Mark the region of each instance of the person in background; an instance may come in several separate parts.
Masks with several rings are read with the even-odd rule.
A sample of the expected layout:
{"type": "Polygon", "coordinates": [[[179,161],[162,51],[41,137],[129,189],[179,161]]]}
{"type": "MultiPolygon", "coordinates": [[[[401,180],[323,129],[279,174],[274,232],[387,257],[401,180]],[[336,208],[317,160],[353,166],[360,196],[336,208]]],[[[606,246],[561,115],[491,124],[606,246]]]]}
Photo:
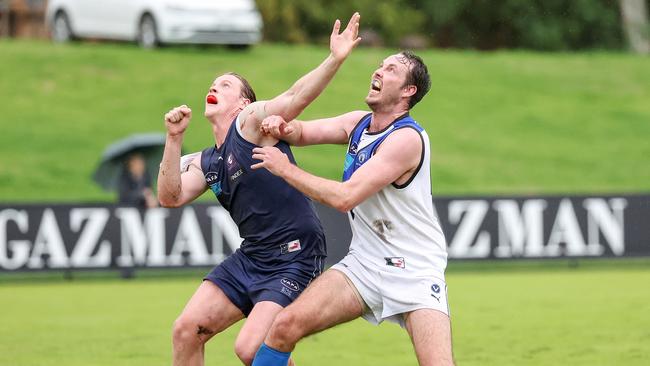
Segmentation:
{"type": "Polygon", "coordinates": [[[125,205],[135,206],[142,209],[155,207],[159,206],[152,189],[151,178],[147,173],[146,168],[146,162],[142,154],[135,153],[128,156],[125,162],[123,171],[119,179],[118,204],[125,205]]]}

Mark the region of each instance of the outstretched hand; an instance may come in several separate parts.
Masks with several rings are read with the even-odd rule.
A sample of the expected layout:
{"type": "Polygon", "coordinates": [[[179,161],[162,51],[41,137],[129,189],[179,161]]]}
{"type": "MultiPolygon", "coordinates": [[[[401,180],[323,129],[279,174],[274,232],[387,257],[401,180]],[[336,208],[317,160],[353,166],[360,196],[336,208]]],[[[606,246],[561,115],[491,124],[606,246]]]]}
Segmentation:
{"type": "Polygon", "coordinates": [[[359,29],[360,14],[356,11],[351,18],[346,28],[339,34],[341,23],[338,19],[335,22],[330,39],[330,49],[333,56],[338,60],[344,60],[351,52],[354,47],[360,42],[361,38],[358,37],[359,29]]]}
{"type": "Polygon", "coordinates": [[[281,152],[278,148],[270,146],[260,147],[254,148],[252,158],[262,162],[251,165],[251,169],[256,169],[265,168],[273,174],[277,176],[283,176],[291,165],[287,155],[281,152]]]}

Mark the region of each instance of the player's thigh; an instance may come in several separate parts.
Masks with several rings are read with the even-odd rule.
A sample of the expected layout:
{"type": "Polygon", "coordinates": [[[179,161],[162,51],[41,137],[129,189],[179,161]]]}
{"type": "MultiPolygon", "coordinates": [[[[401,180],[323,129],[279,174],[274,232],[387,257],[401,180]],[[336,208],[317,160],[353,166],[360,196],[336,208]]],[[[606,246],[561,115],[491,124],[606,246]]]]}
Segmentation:
{"type": "Polygon", "coordinates": [[[315,279],[296,300],[286,308],[286,312],[290,314],[290,318],[302,325],[304,336],[308,335],[357,318],[363,314],[364,308],[360,295],[348,279],[342,272],[330,269],[315,279]]]}
{"type": "Polygon", "coordinates": [[[411,338],[420,366],[443,365],[454,365],[453,361],[451,331],[450,319],[447,315],[439,311],[431,309],[419,309],[405,314],[405,320],[406,328],[411,338]]]}
{"type": "Polygon", "coordinates": [[[176,321],[175,328],[191,329],[195,329],[200,338],[206,340],[227,328],[231,325],[244,317],[244,315],[239,308],[234,305],[217,285],[209,281],[203,281],[194,294],[189,300],[181,314],[176,321]]]}

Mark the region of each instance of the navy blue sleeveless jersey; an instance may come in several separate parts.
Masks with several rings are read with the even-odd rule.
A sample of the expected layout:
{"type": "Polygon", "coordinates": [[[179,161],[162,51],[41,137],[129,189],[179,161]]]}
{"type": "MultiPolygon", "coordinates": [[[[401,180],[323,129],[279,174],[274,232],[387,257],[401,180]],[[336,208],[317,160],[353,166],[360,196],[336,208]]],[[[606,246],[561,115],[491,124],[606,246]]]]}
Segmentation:
{"type": "Polygon", "coordinates": [[[407,113],[399,117],[388,126],[381,131],[374,133],[367,133],[374,135],[380,134],[385,132],[389,129],[393,129],[387,133],[366,146],[359,148],[359,143],[363,134],[370,126],[372,114],[370,113],[361,119],[354,129],[351,134],[347,153],[345,159],[342,181],[347,181],[357,169],[372,157],[379,146],[391,133],[398,129],[408,127],[413,128],[420,133],[424,129],[407,113]]]}
{"type": "MultiPolygon", "coordinates": [[[[290,261],[326,255],[325,243],[323,230],[311,200],[285,182],[265,169],[252,170],[250,166],[261,161],[252,159],[252,149],[257,146],[245,140],[237,130],[235,118],[223,143],[219,148],[211,147],[202,151],[201,166],[206,182],[224,208],[228,211],[239,229],[240,236],[244,239],[240,251],[261,265],[273,265],[290,261]]],[[[288,156],[290,161],[295,165],[295,160],[288,144],[282,141],[274,145],[288,156]]]]}

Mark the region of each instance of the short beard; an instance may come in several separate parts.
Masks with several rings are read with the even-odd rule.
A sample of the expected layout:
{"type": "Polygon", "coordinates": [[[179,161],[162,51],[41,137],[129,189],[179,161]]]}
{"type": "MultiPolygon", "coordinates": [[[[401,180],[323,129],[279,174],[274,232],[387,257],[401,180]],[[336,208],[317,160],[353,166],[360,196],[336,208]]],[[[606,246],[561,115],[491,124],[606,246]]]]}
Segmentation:
{"type": "Polygon", "coordinates": [[[365,102],[372,112],[377,112],[381,104],[379,101],[376,101],[370,102],[368,97],[367,99],[366,97],[365,102]]]}
{"type": "Polygon", "coordinates": [[[380,100],[369,101],[367,97],[365,101],[365,102],[372,112],[375,113],[390,112],[392,107],[391,103],[386,103],[386,101],[378,101],[380,100]]]}

